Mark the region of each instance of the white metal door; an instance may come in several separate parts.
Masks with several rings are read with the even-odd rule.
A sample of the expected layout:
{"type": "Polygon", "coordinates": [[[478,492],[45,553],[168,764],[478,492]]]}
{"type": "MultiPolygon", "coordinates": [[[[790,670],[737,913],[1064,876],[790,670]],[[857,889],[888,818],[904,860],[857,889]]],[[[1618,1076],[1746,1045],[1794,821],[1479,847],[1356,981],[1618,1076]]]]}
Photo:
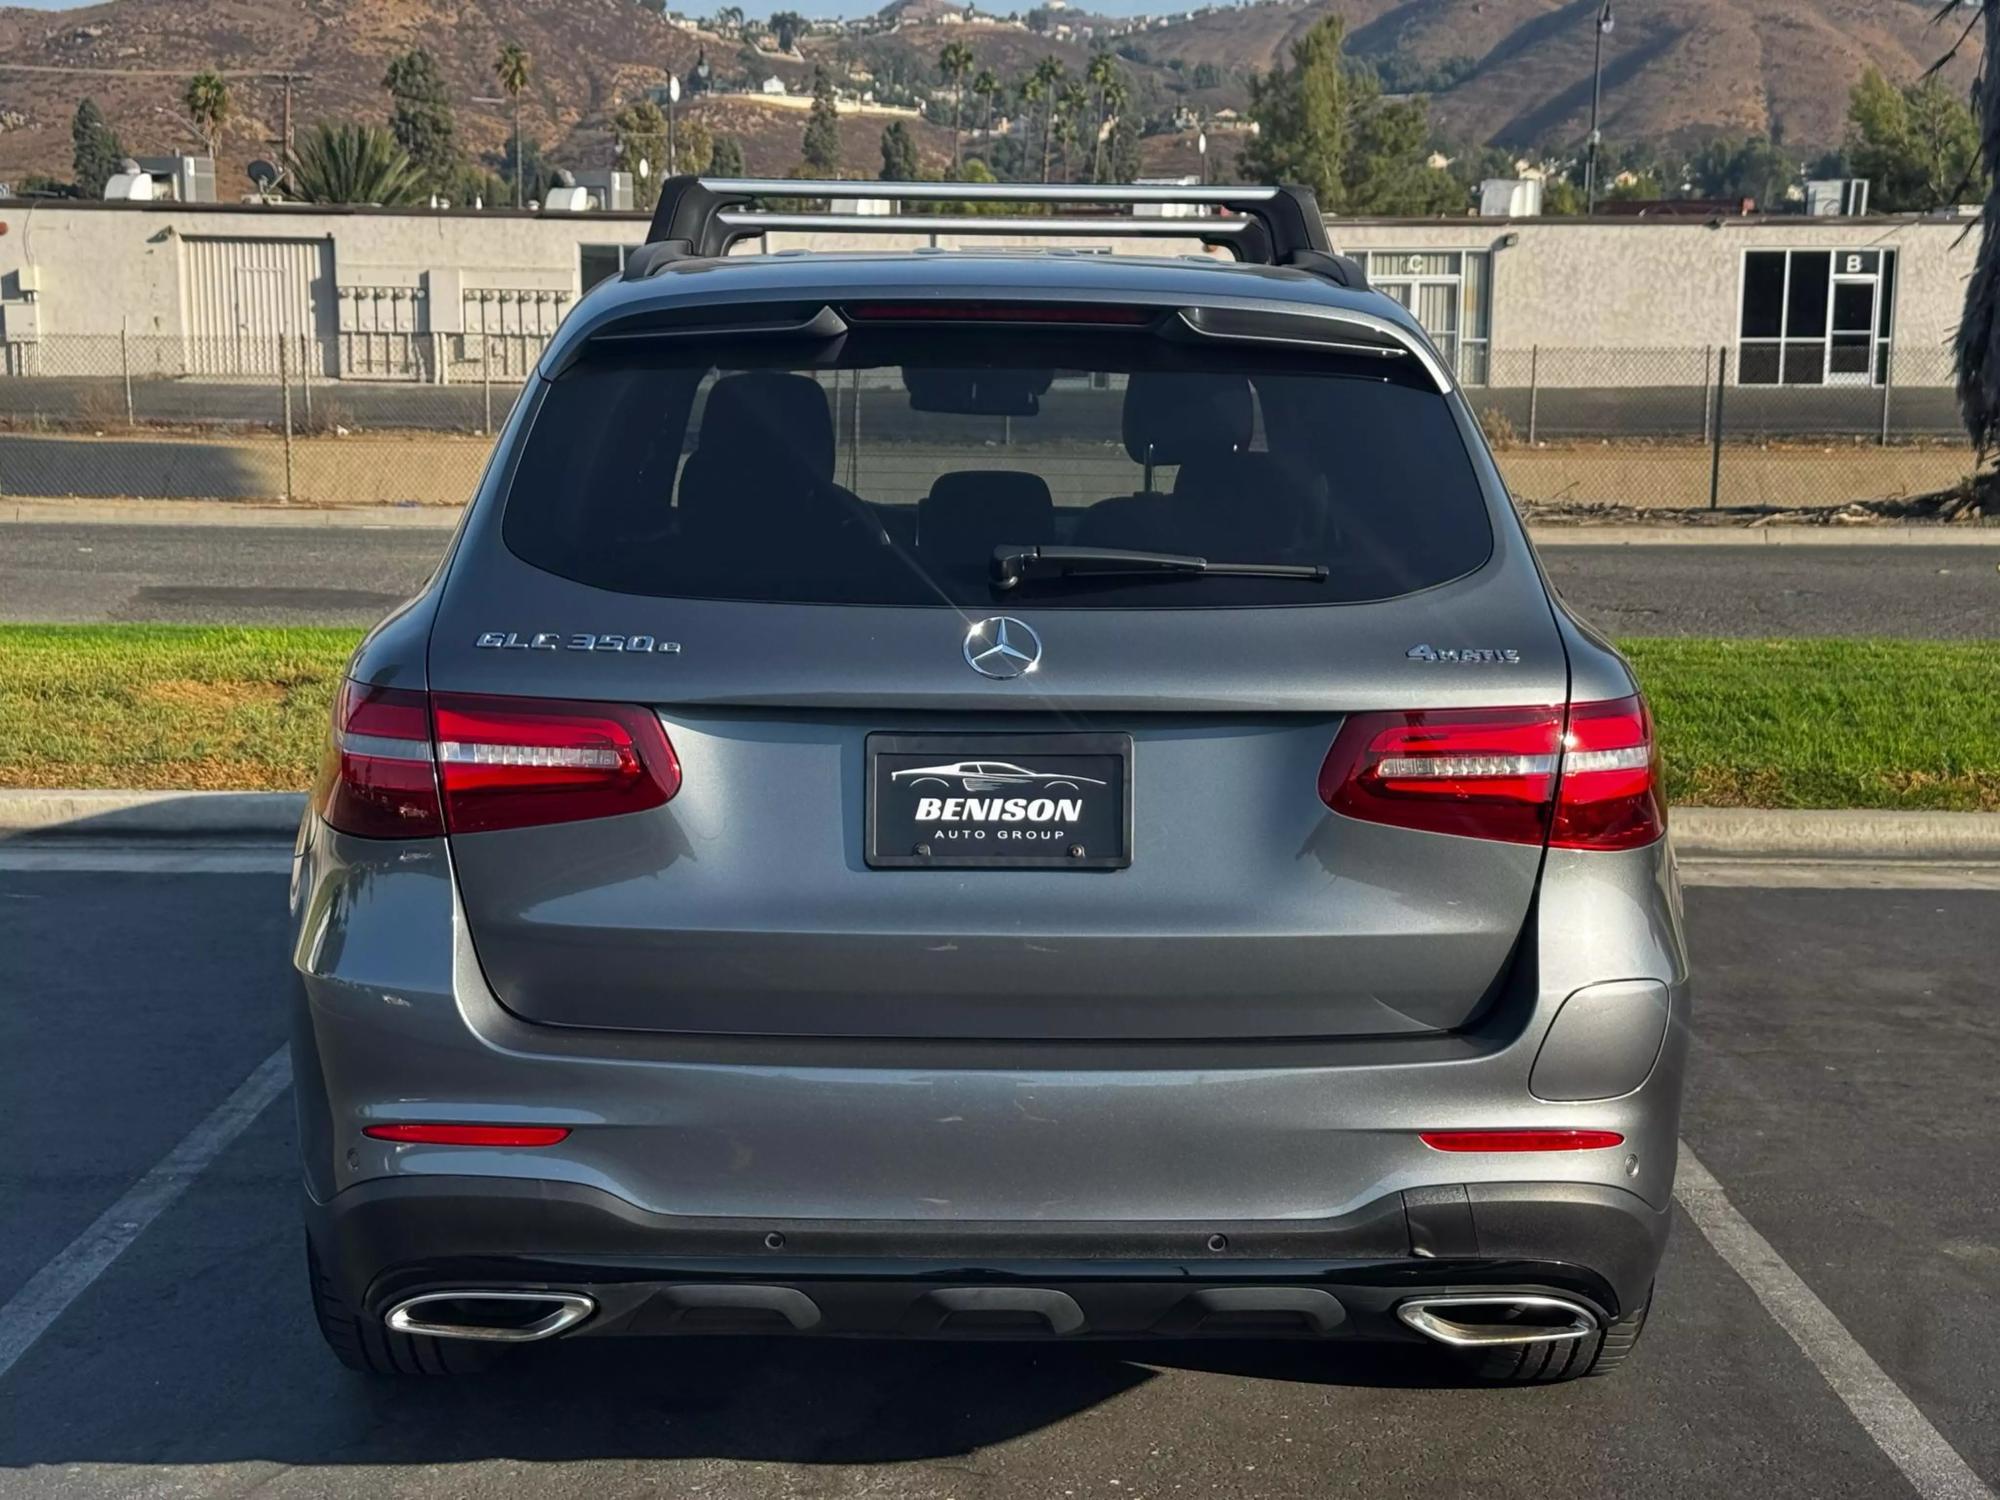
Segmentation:
{"type": "Polygon", "coordinates": [[[194,373],[225,375],[275,375],[279,368],[281,339],[291,340],[285,357],[288,369],[307,362],[315,373],[332,374],[334,273],[331,240],[306,240],[188,237],[184,262],[189,313],[189,369],[194,373]]]}

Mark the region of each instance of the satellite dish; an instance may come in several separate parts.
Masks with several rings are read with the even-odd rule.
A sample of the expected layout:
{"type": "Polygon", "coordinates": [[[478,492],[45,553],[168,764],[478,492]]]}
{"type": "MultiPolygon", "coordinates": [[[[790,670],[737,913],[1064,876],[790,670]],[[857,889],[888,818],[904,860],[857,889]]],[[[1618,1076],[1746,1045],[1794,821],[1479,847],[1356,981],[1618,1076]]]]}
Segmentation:
{"type": "Polygon", "coordinates": [[[668,97],[671,103],[678,103],[682,96],[682,89],[680,80],[677,75],[670,73],[667,84],[668,97]]]}
{"type": "Polygon", "coordinates": [[[643,180],[649,178],[651,164],[648,158],[643,157],[638,160],[635,167],[636,175],[643,180]]]}
{"type": "Polygon", "coordinates": [[[248,163],[247,174],[252,183],[261,190],[270,188],[278,179],[278,170],[274,164],[266,160],[258,159],[248,163]]]}

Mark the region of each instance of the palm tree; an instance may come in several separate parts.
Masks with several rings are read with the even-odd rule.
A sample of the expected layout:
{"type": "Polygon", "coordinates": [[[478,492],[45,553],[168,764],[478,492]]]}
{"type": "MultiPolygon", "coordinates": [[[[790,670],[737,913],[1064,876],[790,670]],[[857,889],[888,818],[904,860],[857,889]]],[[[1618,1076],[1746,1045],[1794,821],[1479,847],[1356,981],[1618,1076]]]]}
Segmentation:
{"type": "Polygon", "coordinates": [[[962,41],[954,40],[945,44],[939,55],[938,64],[941,76],[952,84],[954,93],[953,138],[953,170],[955,176],[961,165],[960,135],[966,75],[970,72],[975,60],[970,47],[962,41]]]}
{"type": "Polygon", "coordinates": [[[1060,94],[1060,114],[1064,144],[1064,179],[1071,180],[1074,175],[1074,147],[1080,142],[1083,123],[1088,114],[1091,102],[1089,90],[1083,83],[1071,81],[1063,85],[1060,94]]]}
{"type": "Polygon", "coordinates": [[[521,110],[521,96],[530,82],[531,60],[529,53],[516,42],[509,41],[503,46],[494,63],[494,76],[511,101],[513,122],[514,178],[516,208],[523,206],[521,110]]]}
{"type": "Polygon", "coordinates": [[[1118,72],[1111,53],[1100,50],[1092,56],[1086,71],[1086,80],[1096,94],[1096,133],[1093,140],[1092,167],[1092,181],[1102,181],[1102,146],[1105,122],[1108,116],[1107,93],[1118,80],[1118,72]]]}
{"type": "MultiPolygon", "coordinates": [[[[1130,93],[1122,78],[1115,77],[1105,85],[1102,96],[1103,122],[1112,122],[1120,118],[1130,101],[1130,93]]],[[[1106,180],[1102,166],[1095,171],[1096,181],[1106,180]]],[[[1100,150],[1105,131],[1101,122],[1100,127],[1100,150]]]]}
{"type": "Polygon", "coordinates": [[[228,86],[222,75],[206,69],[189,80],[183,93],[182,102],[190,121],[203,139],[210,159],[217,157],[223,129],[231,115],[232,103],[228,86]]]}
{"type": "MultiPolygon", "coordinates": [[[[1981,124],[1981,163],[1986,173],[1981,239],[1955,343],[1958,394],[1963,424],[1982,460],[2000,437],[2000,65],[2000,0],[1982,0],[1978,11],[1934,71],[1949,62],[1976,27],[1984,26],[1984,55],[1973,96],[1981,124]]],[[[1961,508],[1968,513],[2000,513],[2000,480],[1990,473],[1976,477],[1961,508]]],[[[1939,15],[1953,14],[1948,6],[1939,15]]]]}
{"type": "Polygon", "coordinates": [[[1067,77],[1067,71],[1060,59],[1052,55],[1041,58],[1022,88],[1023,101],[1040,100],[1044,107],[1042,126],[1042,182],[1049,181],[1052,140],[1061,87],[1067,77]],[[1035,92],[1031,95],[1029,91],[1032,86],[1035,92]]]}
{"type": "Polygon", "coordinates": [[[426,193],[422,178],[388,129],[373,125],[321,123],[306,135],[287,159],[295,190],[305,202],[399,206],[415,203],[426,193]]]}
{"type": "Polygon", "coordinates": [[[1004,89],[994,73],[988,69],[981,69],[970,84],[970,91],[982,101],[982,134],[990,138],[995,104],[1004,89]]]}

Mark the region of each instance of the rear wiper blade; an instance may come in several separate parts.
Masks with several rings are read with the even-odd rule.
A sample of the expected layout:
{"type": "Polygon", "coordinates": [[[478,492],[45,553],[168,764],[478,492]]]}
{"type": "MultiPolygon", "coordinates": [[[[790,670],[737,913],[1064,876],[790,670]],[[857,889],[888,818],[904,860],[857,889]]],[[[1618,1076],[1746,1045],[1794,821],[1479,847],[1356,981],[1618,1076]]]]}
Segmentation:
{"type": "Polygon", "coordinates": [[[1180,577],[1202,575],[1283,578],[1325,582],[1330,572],[1325,565],[1213,561],[1198,555],[1121,549],[1047,545],[1028,546],[1004,544],[994,550],[990,572],[993,587],[1005,592],[1027,581],[1042,581],[1072,577],[1134,576],[1180,577]]]}

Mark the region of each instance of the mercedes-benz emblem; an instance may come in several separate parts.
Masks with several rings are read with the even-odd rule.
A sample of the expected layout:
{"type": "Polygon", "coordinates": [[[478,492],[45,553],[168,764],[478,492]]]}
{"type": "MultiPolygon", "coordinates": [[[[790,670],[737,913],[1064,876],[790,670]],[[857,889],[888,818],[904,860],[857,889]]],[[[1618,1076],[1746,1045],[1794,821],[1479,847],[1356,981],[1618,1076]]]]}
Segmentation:
{"type": "Polygon", "coordinates": [[[994,616],[974,624],[966,635],[963,648],[966,661],[976,671],[991,678],[1010,679],[1035,671],[1041,659],[1042,647],[1036,632],[1019,618],[994,616]]]}

